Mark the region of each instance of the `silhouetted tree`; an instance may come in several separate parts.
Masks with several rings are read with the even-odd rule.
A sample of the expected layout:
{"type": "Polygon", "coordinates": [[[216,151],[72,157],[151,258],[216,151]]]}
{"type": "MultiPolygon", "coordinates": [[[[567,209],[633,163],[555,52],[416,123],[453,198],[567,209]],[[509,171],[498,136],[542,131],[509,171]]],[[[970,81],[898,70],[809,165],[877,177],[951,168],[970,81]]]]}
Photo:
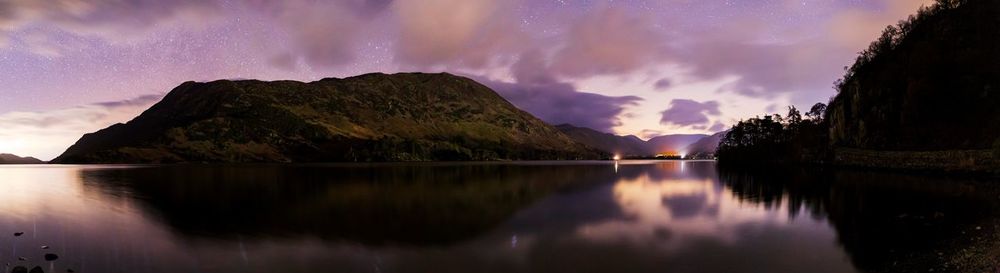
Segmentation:
{"type": "Polygon", "coordinates": [[[898,45],[912,32],[915,26],[931,17],[939,15],[945,11],[955,9],[969,1],[967,0],[937,0],[934,5],[921,7],[918,11],[916,15],[911,15],[905,20],[901,20],[895,25],[887,26],[880,37],[869,45],[869,47],[861,52],[852,66],[844,67],[846,73],[844,77],[835,82],[835,87],[838,91],[843,90],[853,81],[858,72],[866,69],[879,58],[889,52],[895,50],[898,45]]]}
{"type": "MultiPolygon", "coordinates": [[[[753,164],[771,164],[821,160],[826,149],[827,135],[826,124],[821,121],[811,120],[805,123],[798,109],[789,105],[787,117],[776,114],[753,118],[738,122],[721,140],[717,150],[717,155],[720,162],[737,162],[753,164]]],[[[820,112],[826,105],[818,104],[824,107],[813,107],[818,111],[809,111],[814,114],[820,112]]]]}
{"type": "Polygon", "coordinates": [[[815,123],[822,123],[827,107],[827,105],[822,103],[817,103],[812,106],[810,110],[806,114],[806,116],[815,123]]]}
{"type": "Polygon", "coordinates": [[[802,117],[800,111],[794,106],[789,106],[788,108],[787,121],[788,125],[792,126],[796,126],[802,123],[802,117]]]}

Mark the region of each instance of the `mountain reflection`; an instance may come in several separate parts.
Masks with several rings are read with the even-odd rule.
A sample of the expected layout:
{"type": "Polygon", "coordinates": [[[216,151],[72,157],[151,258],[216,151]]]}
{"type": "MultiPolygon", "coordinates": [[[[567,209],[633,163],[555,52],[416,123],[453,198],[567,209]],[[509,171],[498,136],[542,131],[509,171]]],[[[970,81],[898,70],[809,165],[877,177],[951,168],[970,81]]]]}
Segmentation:
{"type": "Polygon", "coordinates": [[[301,253],[301,248],[319,244],[329,249],[307,254],[302,267],[329,266],[345,272],[371,272],[372,265],[384,272],[614,272],[802,272],[853,272],[835,241],[835,237],[822,220],[794,221],[773,208],[787,208],[788,204],[762,204],[738,198],[720,182],[713,162],[622,162],[617,168],[607,163],[585,164],[524,163],[510,164],[403,164],[285,166],[209,166],[195,165],[81,170],[80,179],[96,198],[132,200],[186,241],[196,242],[194,251],[208,257],[226,257],[218,250],[246,247],[255,257],[282,257],[272,252],[278,247],[301,253]],[[806,248],[813,254],[789,262],[789,258],[806,248]],[[309,238],[321,238],[321,242],[300,243],[309,238]]]}
{"type": "Polygon", "coordinates": [[[613,170],[582,165],[562,166],[558,168],[534,165],[467,164],[463,165],[284,166],[274,165],[248,166],[217,166],[189,165],[146,168],[95,169],[81,172],[82,182],[114,196],[135,198],[145,203],[177,230],[185,234],[227,238],[234,238],[238,235],[263,236],[293,236],[302,235],[361,242],[369,244],[445,244],[470,238],[502,222],[523,206],[556,190],[587,184],[578,181],[614,181],[613,170]]]}
{"type": "Polygon", "coordinates": [[[17,256],[40,254],[38,249],[24,250],[24,245],[49,245],[61,255],[54,268],[98,272],[834,272],[881,271],[902,260],[937,259],[934,249],[999,211],[984,183],[970,180],[851,171],[777,170],[743,170],[717,167],[714,162],[680,161],[623,161],[616,165],[609,162],[464,163],[341,165],[184,165],[162,166],[62,166],[43,168],[0,168],[9,191],[0,193],[11,205],[0,204],[0,226],[9,232],[28,231],[18,242],[0,238],[0,246],[17,243],[19,253],[0,252],[0,259],[17,264],[17,256]]]}

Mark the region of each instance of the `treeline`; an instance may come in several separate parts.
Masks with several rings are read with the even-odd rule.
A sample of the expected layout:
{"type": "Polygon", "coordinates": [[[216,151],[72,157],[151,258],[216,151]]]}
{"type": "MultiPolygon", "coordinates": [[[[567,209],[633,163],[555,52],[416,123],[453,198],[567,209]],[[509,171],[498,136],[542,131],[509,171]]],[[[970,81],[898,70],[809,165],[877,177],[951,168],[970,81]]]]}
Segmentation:
{"type": "MultiPolygon", "coordinates": [[[[867,149],[888,149],[919,150],[964,147],[982,148],[975,136],[993,136],[990,129],[978,130],[991,124],[978,124],[973,118],[953,118],[940,112],[952,112],[960,114],[977,113],[979,117],[992,118],[995,107],[990,96],[982,89],[991,86],[996,54],[995,47],[967,45],[952,42],[959,38],[990,42],[994,38],[984,38],[984,28],[974,26],[996,23],[994,15],[972,9],[990,7],[989,1],[953,0],[937,0],[935,4],[921,7],[917,13],[886,28],[880,37],[859,54],[854,64],[845,68],[845,75],[834,83],[839,94],[827,105],[818,102],[804,117],[792,106],[785,116],[773,114],[742,121],[735,125],[720,142],[717,152],[719,163],[734,162],[748,165],[794,163],[825,163],[833,158],[831,150],[833,146],[867,149]],[[966,55],[946,55],[961,62],[912,57],[955,52],[960,48],[966,55]],[[943,33],[951,40],[933,39],[943,33]],[[939,91],[949,87],[956,89],[948,94],[939,91]],[[969,64],[965,66],[946,66],[954,63],[969,64]],[[946,81],[961,76],[961,81],[946,81]]],[[[993,147],[1000,156],[1000,141],[991,141],[993,147]]]]}
{"type": "Polygon", "coordinates": [[[828,155],[828,125],[825,119],[826,105],[822,103],[817,103],[803,116],[799,110],[793,106],[789,106],[787,115],[773,114],[741,121],[732,127],[720,142],[716,152],[719,162],[737,162],[741,164],[774,164],[804,162],[822,162],[828,155]]]}
{"type": "Polygon", "coordinates": [[[935,5],[925,6],[921,7],[916,14],[910,15],[906,20],[901,20],[895,25],[891,25],[887,26],[878,39],[870,44],[868,48],[860,52],[853,66],[845,67],[845,76],[835,82],[835,87],[838,91],[845,90],[849,84],[855,81],[856,77],[872,66],[871,64],[876,63],[881,56],[885,56],[889,52],[893,51],[912,33],[916,26],[922,25],[933,18],[942,14],[946,11],[955,9],[965,4],[969,0],[936,0],[935,5]]]}

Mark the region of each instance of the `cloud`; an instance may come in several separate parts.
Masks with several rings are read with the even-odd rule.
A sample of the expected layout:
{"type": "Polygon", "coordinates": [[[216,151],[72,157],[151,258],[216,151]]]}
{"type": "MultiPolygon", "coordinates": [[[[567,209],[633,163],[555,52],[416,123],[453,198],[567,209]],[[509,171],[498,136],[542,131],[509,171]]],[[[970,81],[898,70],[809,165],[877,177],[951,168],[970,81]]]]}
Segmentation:
{"type": "Polygon", "coordinates": [[[736,18],[720,24],[698,25],[681,33],[686,39],[672,47],[673,60],[688,68],[695,78],[709,80],[735,76],[736,80],[720,88],[719,92],[762,98],[774,98],[780,94],[793,93],[796,100],[810,101],[823,100],[833,92],[832,82],[843,74],[842,67],[850,63],[858,51],[876,38],[885,26],[896,22],[915,12],[918,7],[933,0],[880,0],[864,4],[883,7],[879,9],[870,7],[865,9],[830,6],[832,12],[814,24],[793,25],[784,27],[762,18],[736,18]]]}
{"type": "Polygon", "coordinates": [[[738,76],[737,80],[722,87],[719,91],[754,97],[771,98],[781,93],[796,92],[815,92],[829,89],[836,75],[842,73],[839,64],[850,58],[852,49],[840,48],[832,48],[822,39],[810,38],[788,43],[781,43],[761,40],[757,37],[766,31],[751,23],[739,24],[734,25],[720,29],[706,29],[704,35],[679,51],[686,52],[679,55],[680,61],[690,68],[692,74],[701,79],[719,79],[729,76],[738,76]]]}
{"type": "Polygon", "coordinates": [[[196,27],[205,24],[221,11],[215,1],[188,0],[152,1],[96,0],[89,1],[65,0],[36,1],[32,0],[8,0],[0,2],[0,37],[7,40],[20,40],[11,38],[11,33],[30,28],[35,36],[24,42],[29,51],[54,56],[60,54],[50,45],[64,42],[59,35],[73,35],[83,37],[93,37],[114,42],[128,42],[144,38],[151,30],[180,26],[196,27]],[[48,47],[35,49],[31,46],[48,47]]]}
{"type": "Polygon", "coordinates": [[[660,91],[665,90],[672,86],[672,81],[666,77],[655,82],[654,85],[655,90],[660,91]]]}
{"type": "Polygon", "coordinates": [[[606,132],[612,132],[612,128],[622,124],[620,117],[628,114],[624,112],[626,107],[637,105],[642,98],[634,96],[624,96],[616,97],[578,91],[572,84],[560,81],[552,74],[551,67],[547,65],[544,56],[540,50],[528,50],[521,54],[518,60],[511,66],[510,71],[514,78],[514,83],[495,81],[482,78],[476,80],[492,88],[516,106],[551,124],[561,124],[566,123],[606,132]]]}
{"type": "Polygon", "coordinates": [[[905,19],[908,15],[916,13],[919,7],[932,5],[934,0],[884,0],[882,3],[884,7],[881,11],[876,11],[861,9],[849,9],[841,11],[834,15],[829,24],[829,31],[834,40],[842,46],[861,49],[865,47],[880,35],[885,26],[896,23],[897,21],[905,19]]]}
{"type": "Polygon", "coordinates": [[[398,62],[419,67],[428,67],[437,65],[481,68],[489,64],[496,55],[504,53],[514,53],[520,51],[525,39],[516,22],[515,8],[520,1],[423,0],[419,1],[405,0],[393,2],[393,9],[398,17],[398,40],[396,44],[396,57],[398,62]]]}
{"type": "Polygon", "coordinates": [[[649,139],[654,138],[658,136],[660,136],[664,134],[664,132],[659,130],[645,129],[639,133],[639,137],[643,139],[649,139]]]}
{"type": "Polygon", "coordinates": [[[550,84],[557,83],[558,81],[555,76],[550,73],[548,65],[546,62],[544,54],[540,50],[534,49],[525,52],[520,55],[518,61],[513,64],[510,69],[512,75],[518,83],[529,84],[550,84]]]}
{"type": "Polygon", "coordinates": [[[774,113],[778,110],[779,106],[780,105],[774,104],[770,104],[766,106],[765,111],[768,113],[774,113]]]}
{"type": "Polygon", "coordinates": [[[252,1],[245,3],[250,9],[274,22],[276,27],[280,29],[288,36],[289,48],[287,53],[276,56],[271,59],[271,64],[281,68],[292,69],[300,58],[309,65],[325,67],[348,64],[356,60],[359,45],[367,33],[373,32],[374,25],[381,17],[383,11],[387,10],[391,0],[339,0],[323,1],[289,0],[287,1],[252,1]]]}
{"type": "Polygon", "coordinates": [[[712,125],[712,126],[708,128],[708,131],[713,132],[717,132],[722,131],[726,129],[726,125],[720,122],[717,122],[712,125]]]}
{"type": "Polygon", "coordinates": [[[675,99],[671,101],[669,108],[661,112],[661,118],[660,123],[664,125],[690,126],[695,129],[704,130],[710,122],[709,115],[714,116],[722,115],[719,109],[720,104],[716,101],[708,101],[703,103],[692,100],[684,99],[675,99]]]}
{"type": "Polygon", "coordinates": [[[565,46],[555,53],[552,65],[553,72],[559,75],[571,77],[586,77],[605,74],[624,74],[646,66],[659,61],[663,61],[665,47],[660,33],[651,29],[652,21],[615,8],[603,8],[585,16],[571,26],[568,33],[564,39],[565,46]]]}
{"type": "Polygon", "coordinates": [[[541,84],[522,84],[480,79],[478,81],[493,89],[517,107],[530,113],[550,124],[570,124],[606,132],[611,132],[613,127],[621,125],[620,115],[624,112],[626,107],[635,105],[643,99],[633,96],[624,96],[616,97],[578,91],[571,85],[563,83],[541,84]]]}
{"type": "Polygon", "coordinates": [[[90,104],[71,108],[40,112],[11,112],[0,115],[0,152],[11,153],[23,156],[32,156],[47,160],[57,156],[74,143],[84,134],[99,130],[116,123],[124,122],[131,119],[162,98],[162,95],[147,95],[125,100],[90,104]]]}

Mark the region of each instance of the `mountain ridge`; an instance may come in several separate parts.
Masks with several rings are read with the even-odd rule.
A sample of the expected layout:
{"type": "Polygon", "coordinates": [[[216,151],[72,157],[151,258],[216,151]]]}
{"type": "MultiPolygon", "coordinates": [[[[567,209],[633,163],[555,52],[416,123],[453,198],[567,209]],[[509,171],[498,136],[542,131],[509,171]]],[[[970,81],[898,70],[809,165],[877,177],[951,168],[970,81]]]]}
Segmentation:
{"type": "Polygon", "coordinates": [[[45,162],[36,158],[32,157],[21,157],[13,154],[5,153],[0,153],[0,164],[44,164],[45,162]]]}
{"type": "Polygon", "coordinates": [[[609,153],[627,157],[636,157],[649,156],[651,154],[646,146],[646,142],[634,135],[620,136],[609,133],[602,132],[586,127],[579,127],[569,124],[560,124],[555,127],[571,138],[578,142],[600,150],[609,153]]]}
{"type": "Polygon", "coordinates": [[[707,159],[714,158],[717,149],[720,142],[725,136],[728,131],[723,131],[703,138],[693,143],[688,145],[683,149],[689,157],[697,159],[707,159]]]}
{"type": "Polygon", "coordinates": [[[664,135],[651,138],[647,142],[654,154],[670,154],[683,155],[688,152],[684,149],[689,145],[709,136],[705,134],[675,134],[671,135],[664,135]]]}
{"type": "Polygon", "coordinates": [[[592,129],[568,124],[560,124],[555,127],[578,142],[608,153],[619,155],[627,158],[632,157],[653,157],[659,154],[682,155],[692,154],[690,148],[699,148],[698,153],[704,155],[710,153],[714,154],[714,148],[718,143],[720,132],[713,135],[695,134],[679,134],[658,136],[647,140],[643,140],[633,135],[621,136],[592,129]],[[706,142],[701,146],[691,147],[696,143],[700,141],[706,142]],[[710,152],[704,149],[711,149],[710,152]],[[712,142],[714,137],[714,147],[712,142]],[[702,146],[712,146],[708,148],[702,146]]]}
{"type": "Polygon", "coordinates": [[[405,73],[389,74],[371,73],[345,78],[327,78],[309,83],[293,81],[221,80],[202,83],[186,82],[173,89],[160,101],[131,121],[87,134],[52,162],[57,163],[166,163],[189,162],[301,162],[560,159],[597,159],[603,155],[578,143],[532,115],[515,107],[491,89],[470,79],[449,74],[405,73]]]}

